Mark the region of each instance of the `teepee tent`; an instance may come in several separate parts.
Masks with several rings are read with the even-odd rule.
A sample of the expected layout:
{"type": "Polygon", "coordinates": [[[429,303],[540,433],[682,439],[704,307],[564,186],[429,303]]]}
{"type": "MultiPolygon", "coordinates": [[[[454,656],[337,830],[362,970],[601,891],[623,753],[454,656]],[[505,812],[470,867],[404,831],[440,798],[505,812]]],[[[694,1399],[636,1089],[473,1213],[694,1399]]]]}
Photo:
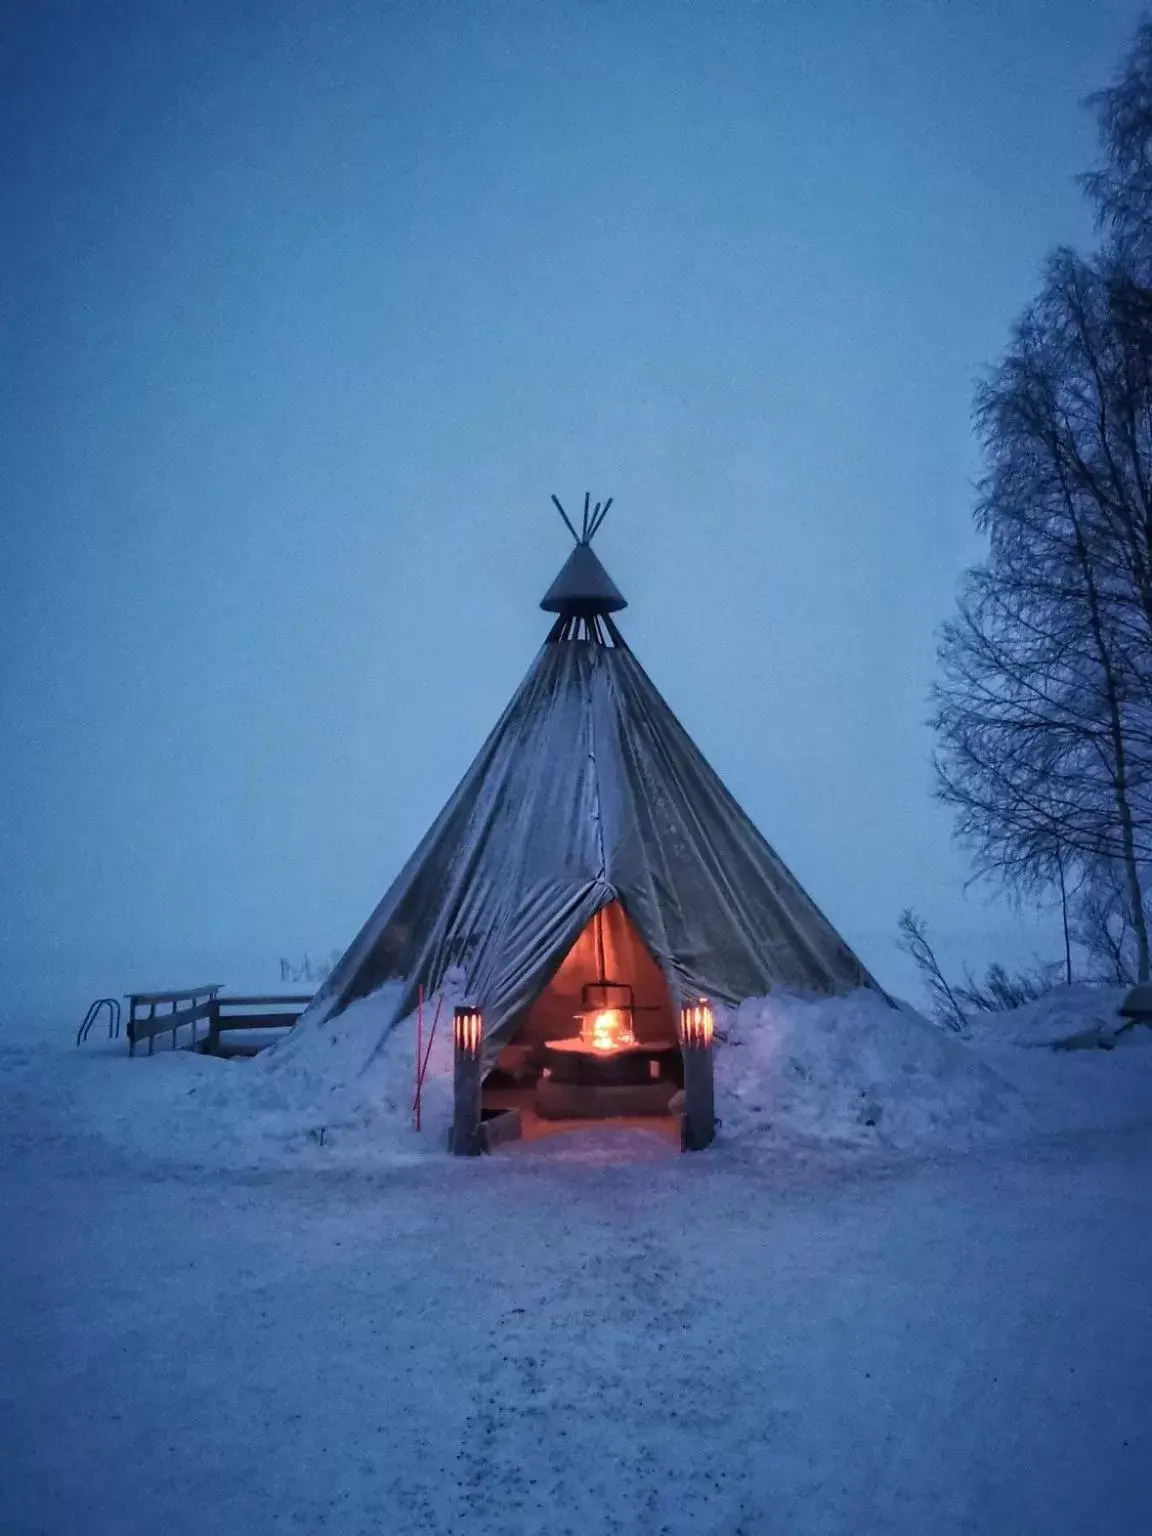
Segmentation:
{"type": "Polygon", "coordinates": [[[781,985],[828,994],[876,984],[730,795],[647,676],[610,616],[627,605],[590,545],[611,503],[588,510],[579,533],[561,509],[576,545],[540,606],[557,617],[531,668],[450,800],[316,996],[298,1027],[304,1031],[389,983],[399,982],[396,1021],[414,1009],[418,988],[434,991],[452,967],[463,968],[469,1000],[484,1013],[484,1062],[490,1065],[539,1010],[563,1013],[583,977],[627,971],[633,985],[669,1016],[685,999],[700,996],[731,1004],[781,985]]]}

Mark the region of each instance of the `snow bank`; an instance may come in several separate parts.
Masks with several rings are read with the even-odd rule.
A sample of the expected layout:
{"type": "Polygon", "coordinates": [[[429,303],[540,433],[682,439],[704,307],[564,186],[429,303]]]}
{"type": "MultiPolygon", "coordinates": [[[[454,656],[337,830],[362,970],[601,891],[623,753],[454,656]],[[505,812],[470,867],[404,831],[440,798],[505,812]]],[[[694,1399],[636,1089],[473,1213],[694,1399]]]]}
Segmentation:
{"type": "Polygon", "coordinates": [[[232,1161],[318,1160],[325,1164],[375,1166],[416,1161],[444,1150],[452,1116],[452,1013],[463,979],[450,974],[443,992],[429,999],[424,1008],[423,1043],[427,1062],[419,1134],[413,1125],[417,1016],[397,1018],[401,987],[392,984],[353,1004],[337,1017],[316,1024],[304,1019],[295,1031],[252,1061],[219,1062],[199,1057],[210,1068],[187,1088],[188,1110],[202,1123],[218,1127],[232,1161]]]}
{"type": "Polygon", "coordinates": [[[264,1116],[284,1116],[287,1123],[309,1119],[313,1136],[322,1125],[325,1143],[417,1156],[444,1148],[452,1119],[453,1099],[452,1016],[464,982],[462,976],[450,973],[443,991],[424,1004],[423,1047],[427,1063],[422,1094],[421,1133],[414,1133],[412,1109],[416,1072],[417,1016],[396,1019],[400,986],[390,986],[354,1003],[336,1017],[315,1025],[304,1019],[296,1031],[253,1063],[252,1105],[264,1116]]]}
{"type": "Polygon", "coordinates": [[[1152,1030],[1142,1024],[1118,1035],[1122,1021],[1116,1011],[1124,989],[1083,985],[1056,989],[1037,1001],[1003,1013],[973,1016],[967,1032],[971,1047],[1003,1077],[1015,1085],[1026,1102],[1035,1128],[1046,1132],[1134,1127],[1152,1123],[1152,1030]],[[1082,1049],[1060,1049],[1070,1041],[1089,1047],[1082,1049]],[[1092,1048],[1093,1040],[1110,1044],[1112,1049],[1092,1048]]]}
{"type": "Polygon", "coordinates": [[[1139,1027],[1118,1037],[1115,1049],[1058,1050],[1052,1046],[1096,1033],[1111,1039],[1118,1025],[1119,989],[1081,986],[1060,989],[1017,1010],[972,1019],[964,1037],[940,1028],[906,1006],[891,1008],[873,993],[862,991],[840,999],[811,999],[783,993],[744,1002],[730,1021],[729,1043],[717,1045],[717,1105],[725,1136],[743,1144],[773,1143],[909,1150],[967,1147],[989,1139],[1152,1124],[1152,1029],[1139,1027]]]}
{"type": "Polygon", "coordinates": [[[978,1012],[968,1016],[964,1037],[974,1043],[992,1045],[1052,1046],[1082,1035],[1098,1035],[1110,1040],[1122,1023],[1117,1011],[1126,989],[1077,984],[1057,988],[1031,1003],[1004,1012],[978,1012]]]}
{"type": "Polygon", "coordinates": [[[871,991],[860,991],[843,998],[807,998],[781,992],[741,1004],[716,1051],[717,1105],[725,1138],[746,1141],[763,1139],[896,1148],[969,1145],[993,1134],[1025,1128],[1028,1116],[1018,1091],[963,1042],[950,1037],[908,1007],[892,1007],[871,991]]]}

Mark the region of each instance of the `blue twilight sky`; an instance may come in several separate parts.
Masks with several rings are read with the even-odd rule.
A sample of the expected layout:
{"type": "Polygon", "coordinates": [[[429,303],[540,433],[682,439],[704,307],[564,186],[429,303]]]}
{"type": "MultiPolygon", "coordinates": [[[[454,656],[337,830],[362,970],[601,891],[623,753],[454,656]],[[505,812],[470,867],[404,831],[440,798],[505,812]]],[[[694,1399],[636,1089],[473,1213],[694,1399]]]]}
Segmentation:
{"type": "Polygon", "coordinates": [[[972,380],[997,354],[1050,246],[1091,233],[1073,177],[1094,159],[1093,125],[1081,99],[1111,76],[1141,8],[1114,0],[381,0],[370,3],[41,3],[3,7],[3,455],[0,825],[0,1012],[132,986],[277,980],[276,959],[346,944],[447,796],[530,662],[547,622],[535,606],[570,544],[547,498],[617,497],[597,549],[630,602],[624,629],[651,675],[753,818],[882,980],[908,986],[893,927],[905,903],[927,915],[950,959],[1010,958],[1048,940],[971,891],[930,786],[926,705],[937,628],[978,545],[970,529],[972,380]]]}

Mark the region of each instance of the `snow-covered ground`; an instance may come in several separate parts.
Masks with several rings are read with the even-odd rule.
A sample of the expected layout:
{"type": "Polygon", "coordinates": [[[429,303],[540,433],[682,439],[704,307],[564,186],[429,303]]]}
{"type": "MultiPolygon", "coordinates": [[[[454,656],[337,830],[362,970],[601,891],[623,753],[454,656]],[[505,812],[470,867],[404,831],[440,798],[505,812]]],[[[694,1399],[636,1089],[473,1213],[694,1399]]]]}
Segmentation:
{"type": "MultiPolygon", "coordinates": [[[[860,997],[833,1004],[782,998],[743,1005],[718,1056],[721,1141],[710,1153],[679,1158],[645,1133],[602,1131],[466,1163],[443,1157],[434,1130],[419,1140],[403,1125],[411,1047],[399,1036],[366,1063],[366,1023],[253,1064],[165,1054],[130,1061],[119,1048],[0,1040],[0,1528],[6,1536],[363,1533],[758,1535],[762,1533],[1141,1533],[1152,1530],[1152,1310],[1147,1301],[1152,1262],[1152,1044],[1143,1030],[1109,1053],[1008,1044],[1044,1031],[1010,1019],[995,1043],[963,1041],[860,997]]],[[[1077,1028],[1101,998],[1055,1001],[1077,1028]]]]}

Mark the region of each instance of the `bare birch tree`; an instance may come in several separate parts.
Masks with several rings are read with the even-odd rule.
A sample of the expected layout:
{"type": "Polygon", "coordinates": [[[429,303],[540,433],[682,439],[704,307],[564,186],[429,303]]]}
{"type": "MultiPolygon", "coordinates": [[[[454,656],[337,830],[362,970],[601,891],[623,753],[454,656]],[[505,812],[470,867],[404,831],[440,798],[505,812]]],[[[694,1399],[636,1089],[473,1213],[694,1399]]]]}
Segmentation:
{"type": "Polygon", "coordinates": [[[978,395],[976,419],[986,459],[975,518],[989,538],[989,559],[968,574],[958,616],[944,630],[936,714],[939,791],[958,811],[958,827],[985,872],[1001,874],[1019,888],[1066,886],[1071,872],[1082,884],[1099,865],[1120,871],[1138,978],[1148,978],[1150,957],[1142,874],[1152,859],[1152,405],[1147,341],[1114,256],[1089,263],[1064,250],[1051,260],[1040,295],[1017,327],[1007,355],[978,395]]]}
{"type": "Polygon", "coordinates": [[[1097,114],[1102,160],[1100,166],[1081,180],[1095,205],[1101,227],[1107,231],[1125,262],[1146,287],[1147,265],[1152,255],[1152,21],[1141,24],[1112,84],[1090,99],[1097,114]]]}

